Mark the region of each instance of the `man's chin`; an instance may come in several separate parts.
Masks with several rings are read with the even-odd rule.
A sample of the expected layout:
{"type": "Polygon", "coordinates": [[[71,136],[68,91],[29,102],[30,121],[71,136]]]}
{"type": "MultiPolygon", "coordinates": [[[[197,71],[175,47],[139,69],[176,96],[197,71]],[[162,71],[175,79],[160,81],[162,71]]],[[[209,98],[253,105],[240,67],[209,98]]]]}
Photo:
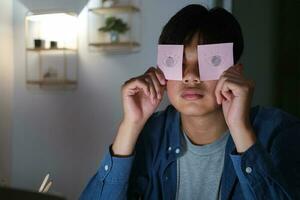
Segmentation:
{"type": "Polygon", "coordinates": [[[203,116],[209,114],[218,110],[219,109],[218,107],[210,106],[211,107],[200,105],[202,106],[195,104],[187,104],[189,105],[180,106],[177,109],[181,114],[189,116],[203,116]]]}

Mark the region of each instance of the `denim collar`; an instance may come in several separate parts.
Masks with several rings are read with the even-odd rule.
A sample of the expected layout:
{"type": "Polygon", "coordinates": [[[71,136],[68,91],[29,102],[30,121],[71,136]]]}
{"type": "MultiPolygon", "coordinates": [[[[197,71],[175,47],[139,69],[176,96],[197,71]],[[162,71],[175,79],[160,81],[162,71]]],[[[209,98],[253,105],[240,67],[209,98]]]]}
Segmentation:
{"type": "Polygon", "coordinates": [[[169,112],[167,112],[167,115],[169,115],[166,119],[166,129],[167,127],[166,134],[167,140],[166,147],[167,145],[166,153],[169,154],[177,154],[179,155],[182,149],[181,140],[182,133],[181,129],[180,114],[171,104],[168,108],[169,112]]]}

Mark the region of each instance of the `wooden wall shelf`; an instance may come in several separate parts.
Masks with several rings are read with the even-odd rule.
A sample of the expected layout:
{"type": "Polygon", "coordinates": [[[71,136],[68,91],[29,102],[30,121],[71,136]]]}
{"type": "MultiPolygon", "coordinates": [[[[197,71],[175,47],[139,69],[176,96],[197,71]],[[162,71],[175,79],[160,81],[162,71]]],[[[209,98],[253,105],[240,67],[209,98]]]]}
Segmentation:
{"type": "Polygon", "coordinates": [[[70,13],[40,13],[28,12],[25,18],[26,46],[25,50],[26,52],[26,84],[30,85],[29,89],[38,87],[44,89],[76,89],[78,78],[78,35],[77,31],[78,21],[77,16],[70,13]]]}
{"type": "Polygon", "coordinates": [[[135,42],[124,42],[112,43],[108,43],[102,42],[104,43],[91,43],[88,45],[96,47],[111,48],[118,48],[118,47],[122,48],[139,47],[140,45],[139,43],[135,42]]]}
{"type": "Polygon", "coordinates": [[[139,51],[141,46],[141,30],[142,32],[141,23],[141,17],[140,6],[139,2],[135,2],[132,0],[128,0],[127,4],[121,5],[116,4],[111,7],[101,7],[101,3],[98,7],[91,7],[88,11],[88,46],[91,51],[98,51],[96,50],[111,52],[115,52],[119,50],[122,53],[127,53],[139,51]],[[107,32],[99,31],[99,28],[105,27],[107,18],[114,17],[121,20],[128,25],[129,29],[124,33],[120,33],[119,36],[118,42],[113,41],[111,33],[109,31],[107,32]]]}
{"type": "Polygon", "coordinates": [[[30,51],[77,51],[77,49],[65,48],[28,48],[25,50],[30,51]]]}
{"type": "Polygon", "coordinates": [[[127,6],[117,6],[106,8],[101,7],[97,8],[92,8],[88,10],[92,12],[93,12],[97,14],[109,14],[124,13],[128,13],[139,12],[139,8],[135,7],[137,6],[129,5],[125,5],[127,6]]]}
{"type": "Polygon", "coordinates": [[[27,80],[27,84],[40,85],[76,85],[77,83],[77,81],[67,80],[27,80]]]}

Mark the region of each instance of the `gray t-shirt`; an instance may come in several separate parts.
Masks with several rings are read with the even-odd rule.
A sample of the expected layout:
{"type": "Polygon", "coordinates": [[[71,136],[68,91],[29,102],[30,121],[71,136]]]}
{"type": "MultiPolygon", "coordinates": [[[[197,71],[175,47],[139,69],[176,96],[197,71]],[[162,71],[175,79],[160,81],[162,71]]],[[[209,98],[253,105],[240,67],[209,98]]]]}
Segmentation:
{"type": "Polygon", "coordinates": [[[220,185],[224,162],[225,149],[228,137],[229,137],[229,133],[227,130],[220,138],[214,142],[210,144],[204,145],[193,145],[186,135],[185,133],[182,139],[183,147],[183,152],[179,159],[177,159],[177,200],[187,200],[185,199],[194,200],[194,199],[201,200],[216,200],[220,199],[220,185]]]}

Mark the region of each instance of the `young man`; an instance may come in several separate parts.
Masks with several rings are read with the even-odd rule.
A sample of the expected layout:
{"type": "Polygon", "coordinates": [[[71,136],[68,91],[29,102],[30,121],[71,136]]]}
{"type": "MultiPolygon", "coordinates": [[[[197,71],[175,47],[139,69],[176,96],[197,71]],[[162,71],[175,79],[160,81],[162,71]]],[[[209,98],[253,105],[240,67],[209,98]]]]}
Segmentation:
{"type": "Polygon", "coordinates": [[[183,81],[166,80],[161,70],[153,67],[147,70],[145,74],[128,80],[122,87],[122,92],[124,115],[119,127],[117,135],[107,154],[106,154],[96,175],[92,178],[82,194],[80,199],[203,199],[207,200],[228,199],[294,199],[299,198],[300,183],[299,168],[300,163],[298,146],[300,139],[300,124],[299,120],[277,109],[258,107],[250,108],[252,95],[254,87],[252,81],[246,79],[243,75],[243,66],[237,63],[242,53],[243,47],[243,39],[239,24],[230,13],[221,8],[209,10],[199,5],[189,5],[178,12],[165,26],[159,40],[159,44],[184,44],[183,81]],[[197,45],[202,44],[224,43],[233,41],[234,61],[235,65],[231,67],[223,73],[219,80],[207,81],[200,81],[200,76],[198,68],[197,45]],[[164,111],[154,113],[162,99],[165,89],[172,105],[168,106],[164,111]]]}

